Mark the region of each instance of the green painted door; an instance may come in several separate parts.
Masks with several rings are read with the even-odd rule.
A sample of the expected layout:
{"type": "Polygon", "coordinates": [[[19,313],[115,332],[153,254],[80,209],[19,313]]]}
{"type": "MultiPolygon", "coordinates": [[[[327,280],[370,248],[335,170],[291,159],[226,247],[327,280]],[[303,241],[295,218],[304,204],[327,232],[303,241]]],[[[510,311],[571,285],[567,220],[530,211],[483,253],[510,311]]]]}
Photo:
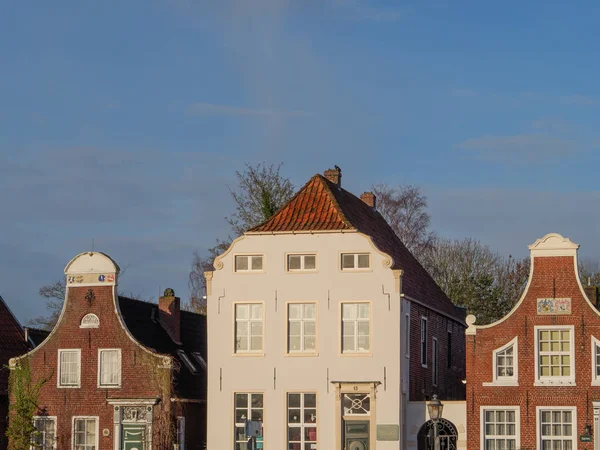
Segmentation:
{"type": "Polygon", "coordinates": [[[350,421],[345,421],[344,432],[344,450],[369,450],[370,421],[358,421],[352,420],[350,421]]]}
{"type": "Polygon", "coordinates": [[[145,450],[145,433],[146,429],[145,425],[122,425],[122,450],[145,450]]]}

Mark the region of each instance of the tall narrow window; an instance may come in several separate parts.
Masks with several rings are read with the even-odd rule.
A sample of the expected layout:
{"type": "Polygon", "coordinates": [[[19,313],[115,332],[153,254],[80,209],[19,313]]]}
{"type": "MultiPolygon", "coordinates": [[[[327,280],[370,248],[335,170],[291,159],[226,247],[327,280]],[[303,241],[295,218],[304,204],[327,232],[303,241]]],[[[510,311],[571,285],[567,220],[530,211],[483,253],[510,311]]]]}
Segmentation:
{"type": "Polygon", "coordinates": [[[288,306],[288,353],[314,353],[316,350],[316,303],[290,303],[288,306]]]}
{"type": "Polygon", "coordinates": [[[405,317],[405,356],[406,358],[410,358],[410,318],[409,314],[406,314],[405,317]]]}
{"type": "Polygon", "coordinates": [[[315,449],[317,442],[317,421],[316,394],[312,393],[288,393],[287,400],[287,413],[288,430],[287,434],[288,446],[288,450],[296,450],[315,449]]]}
{"type": "Polygon", "coordinates": [[[452,332],[448,330],[447,335],[447,368],[451,368],[452,366],[452,332]]]}
{"type": "Polygon", "coordinates": [[[263,349],[263,310],[262,304],[254,303],[249,304],[235,304],[235,353],[261,353],[263,349]]]}
{"type": "Polygon", "coordinates": [[[541,441],[538,448],[545,449],[549,449],[568,450],[577,448],[576,435],[574,432],[574,409],[554,409],[539,407],[539,419],[538,423],[540,428],[539,433],[541,441]]]}
{"type": "Polygon", "coordinates": [[[342,303],[342,353],[364,353],[370,351],[370,305],[367,303],[342,303]]]}
{"type": "Polygon", "coordinates": [[[437,387],[438,381],[438,341],[436,337],[432,338],[432,384],[437,387]]]}
{"type": "Polygon", "coordinates": [[[600,340],[599,340],[593,336],[591,337],[592,351],[592,362],[593,360],[592,369],[592,385],[596,385],[596,386],[600,385],[600,340]]]}
{"type": "Polygon", "coordinates": [[[43,450],[52,450],[56,449],[56,417],[40,416],[34,416],[33,423],[35,430],[32,434],[31,439],[31,448],[43,450]]]}
{"type": "Polygon", "coordinates": [[[99,357],[99,387],[119,387],[121,383],[121,349],[98,349],[99,357]]]}
{"type": "Polygon", "coordinates": [[[185,450],[185,417],[177,417],[176,430],[176,450],[185,450]]]}
{"type": "Polygon", "coordinates": [[[250,448],[262,448],[256,446],[257,443],[264,446],[263,437],[263,393],[235,393],[234,416],[235,414],[235,441],[234,450],[240,450],[250,448]],[[254,442],[254,447],[247,447],[248,442],[251,438],[254,442]]]}
{"type": "Polygon", "coordinates": [[[500,449],[507,450],[517,450],[519,442],[519,436],[518,429],[519,425],[518,414],[518,408],[512,407],[509,409],[482,409],[482,417],[483,421],[482,432],[484,444],[483,448],[487,450],[496,450],[500,449]]]}
{"type": "Polygon", "coordinates": [[[87,417],[74,417],[73,430],[73,440],[74,450],[98,450],[98,417],[91,418],[87,417]]]}
{"type": "Polygon", "coordinates": [[[69,350],[59,350],[58,359],[59,357],[59,366],[58,387],[80,387],[80,366],[81,353],[80,349],[71,349],[69,350]]]}
{"type": "Polygon", "coordinates": [[[427,318],[422,316],[421,321],[421,364],[423,367],[427,367],[427,345],[428,335],[427,318]]]}

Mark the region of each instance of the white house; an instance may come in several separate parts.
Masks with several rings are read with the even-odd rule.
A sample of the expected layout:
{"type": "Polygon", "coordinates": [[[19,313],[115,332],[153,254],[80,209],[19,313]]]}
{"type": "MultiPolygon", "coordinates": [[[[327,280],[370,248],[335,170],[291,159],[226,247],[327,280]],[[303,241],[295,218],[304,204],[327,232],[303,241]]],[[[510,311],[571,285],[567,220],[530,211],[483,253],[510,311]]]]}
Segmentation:
{"type": "Polygon", "coordinates": [[[208,392],[208,449],[213,450],[263,448],[269,450],[376,450],[390,450],[408,447],[407,410],[408,400],[425,400],[435,393],[443,399],[463,399],[464,357],[464,314],[456,309],[394,233],[376,209],[375,195],[365,192],[360,199],[341,188],[341,172],[338,168],[313,177],[297,194],[268,221],[239,237],[214,263],[215,271],[207,272],[209,385],[208,392]]]}

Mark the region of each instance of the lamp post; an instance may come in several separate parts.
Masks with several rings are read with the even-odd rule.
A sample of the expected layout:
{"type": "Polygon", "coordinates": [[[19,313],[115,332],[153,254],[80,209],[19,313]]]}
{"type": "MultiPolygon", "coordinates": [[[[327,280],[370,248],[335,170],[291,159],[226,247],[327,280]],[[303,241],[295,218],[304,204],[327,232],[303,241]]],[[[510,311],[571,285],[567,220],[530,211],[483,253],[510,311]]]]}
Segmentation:
{"type": "Polygon", "coordinates": [[[439,419],[442,417],[443,405],[439,399],[438,399],[436,394],[434,394],[431,401],[428,403],[427,407],[429,416],[433,423],[434,437],[434,450],[439,450],[440,445],[439,444],[438,427],[439,419]]]}

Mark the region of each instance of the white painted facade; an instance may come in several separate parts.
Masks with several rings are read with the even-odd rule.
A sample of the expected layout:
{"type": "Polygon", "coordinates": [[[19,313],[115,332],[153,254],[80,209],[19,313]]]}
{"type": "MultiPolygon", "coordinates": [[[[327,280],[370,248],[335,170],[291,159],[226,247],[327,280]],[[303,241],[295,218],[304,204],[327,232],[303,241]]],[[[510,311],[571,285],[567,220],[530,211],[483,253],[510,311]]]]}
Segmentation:
{"type": "Polygon", "coordinates": [[[371,398],[370,416],[352,418],[368,420],[370,433],[367,449],[394,450],[407,447],[406,400],[406,389],[408,385],[408,361],[405,348],[401,348],[403,319],[410,306],[401,296],[401,271],[391,269],[391,258],[376,249],[369,237],[357,232],[313,232],[315,233],[248,234],[236,240],[227,252],[216,260],[214,272],[208,274],[208,450],[223,450],[246,447],[234,447],[234,393],[262,393],[264,405],[263,417],[264,448],[268,450],[288,449],[287,434],[287,393],[317,393],[317,444],[305,447],[323,450],[343,449],[342,439],[344,423],[341,399],[343,392],[369,394],[371,398]],[[294,355],[287,352],[287,305],[291,302],[315,302],[317,306],[316,319],[316,351],[314,355],[294,355]],[[362,354],[342,354],[341,310],[343,302],[367,302],[370,306],[370,351],[362,354]],[[234,305],[239,302],[257,302],[263,305],[263,351],[255,354],[236,354],[234,343],[235,323],[234,305]],[[286,269],[287,253],[309,253],[317,255],[315,272],[290,273],[286,269]],[[370,253],[370,266],[369,270],[341,271],[341,253],[370,253]],[[236,272],[234,268],[235,255],[263,255],[263,271],[236,272]],[[387,425],[378,431],[392,433],[395,425],[399,431],[399,440],[377,440],[377,425],[387,425]]]}

